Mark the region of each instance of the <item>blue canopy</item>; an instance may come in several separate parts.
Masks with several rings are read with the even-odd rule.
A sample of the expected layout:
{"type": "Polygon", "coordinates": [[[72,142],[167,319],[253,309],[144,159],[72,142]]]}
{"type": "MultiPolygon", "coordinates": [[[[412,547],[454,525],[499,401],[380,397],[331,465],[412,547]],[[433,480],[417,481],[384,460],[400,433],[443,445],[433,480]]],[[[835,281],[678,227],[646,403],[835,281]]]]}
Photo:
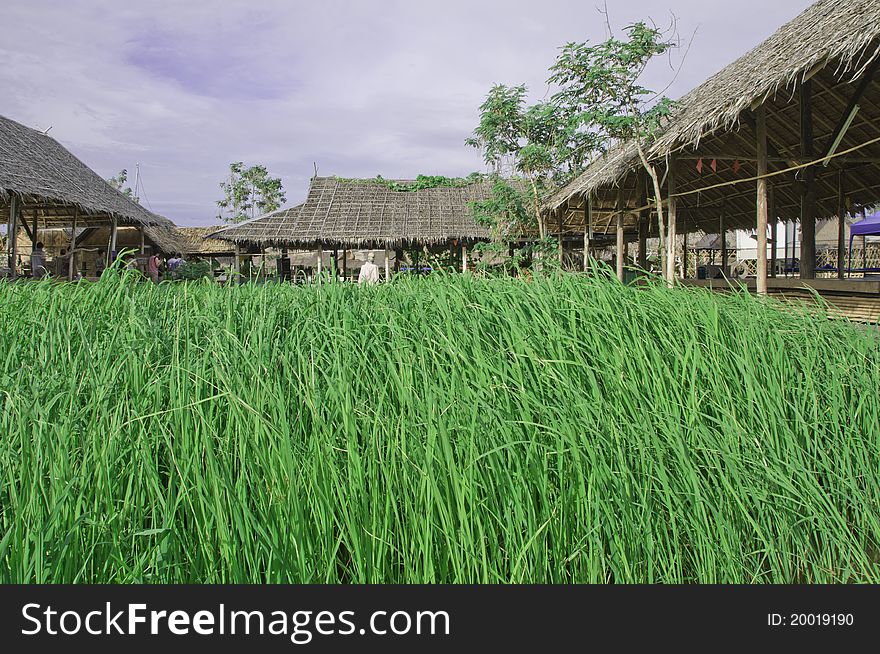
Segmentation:
{"type": "Polygon", "coordinates": [[[880,211],[858,222],[852,224],[850,234],[854,236],[880,235],[880,211]]]}

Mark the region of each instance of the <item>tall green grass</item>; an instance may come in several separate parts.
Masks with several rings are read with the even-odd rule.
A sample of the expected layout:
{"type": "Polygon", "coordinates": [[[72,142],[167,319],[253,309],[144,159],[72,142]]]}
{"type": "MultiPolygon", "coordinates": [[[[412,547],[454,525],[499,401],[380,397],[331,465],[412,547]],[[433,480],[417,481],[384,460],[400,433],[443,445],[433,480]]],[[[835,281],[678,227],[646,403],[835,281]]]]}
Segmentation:
{"type": "Polygon", "coordinates": [[[633,289],[597,277],[571,275],[528,281],[460,276],[407,280],[363,289],[346,285],[218,287],[206,284],[153,285],[109,278],[95,284],[0,284],[0,578],[5,582],[819,582],[880,582],[880,340],[873,329],[780,309],[772,301],[655,286],[633,289]]]}

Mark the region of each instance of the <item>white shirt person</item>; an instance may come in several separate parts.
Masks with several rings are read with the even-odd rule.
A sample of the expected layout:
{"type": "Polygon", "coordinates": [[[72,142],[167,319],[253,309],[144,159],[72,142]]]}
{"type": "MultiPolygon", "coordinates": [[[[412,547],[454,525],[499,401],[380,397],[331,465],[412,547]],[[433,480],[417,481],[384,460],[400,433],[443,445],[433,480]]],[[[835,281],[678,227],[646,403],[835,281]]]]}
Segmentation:
{"type": "Polygon", "coordinates": [[[379,280],[379,267],[374,262],[375,256],[372,252],[368,254],[367,261],[361,267],[358,278],[358,284],[369,283],[377,283],[379,280]]]}

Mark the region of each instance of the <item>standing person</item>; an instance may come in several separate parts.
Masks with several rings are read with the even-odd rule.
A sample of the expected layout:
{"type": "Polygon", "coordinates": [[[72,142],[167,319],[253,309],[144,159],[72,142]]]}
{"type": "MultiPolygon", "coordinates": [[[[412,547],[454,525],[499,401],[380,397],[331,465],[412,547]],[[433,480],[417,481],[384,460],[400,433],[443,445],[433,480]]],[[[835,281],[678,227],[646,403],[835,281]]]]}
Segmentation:
{"type": "Polygon", "coordinates": [[[358,284],[371,284],[379,282],[379,267],[374,263],[375,257],[374,253],[370,252],[368,255],[367,260],[362,266],[359,273],[358,284]]]}
{"type": "Polygon", "coordinates": [[[48,274],[47,261],[47,255],[45,251],[43,242],[37,242],[35,247],[30,256],[31,270],[33,279],[40,279],[48,274]]]}
{"type": "Polygon", "coordinates": [[[154,253],[149,257],[148,262],[148,272],[151,279],[154,283],[159,284],[159,271],[160,259],[158,255],[154,253]]]}

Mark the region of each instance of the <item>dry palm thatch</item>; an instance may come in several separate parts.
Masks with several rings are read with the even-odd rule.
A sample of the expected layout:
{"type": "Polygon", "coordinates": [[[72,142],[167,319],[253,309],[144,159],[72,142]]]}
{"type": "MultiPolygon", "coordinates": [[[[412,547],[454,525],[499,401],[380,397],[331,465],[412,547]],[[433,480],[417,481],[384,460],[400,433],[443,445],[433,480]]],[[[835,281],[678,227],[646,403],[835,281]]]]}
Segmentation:
{"type": "Polygon", "coordinates": [[[0,207],[8,208],[13,193],[20,199],[19,205],[28,221],[36,210],[45,225],[70,224],[74,212],[78,213],[78,225],[104,225],[114,216],[120,224],[139,225],[171,225],[170,221],[147,210],[114,188],[50,136],[0,116],[0,207]]]}
{"type": "Polygon", "coordinates": [[[227,256],[234,253],[234,249],[230,242],[209,237],[209,235],[220,230],[222,226],[211,226],[209,227],[176,227],[172,230],[180,240],[179,254],[209,257],[214,256],[227,256]]]}
{"type": "MultiPolygon", "coordinates": [[[[826,152],[841,116],[847,112],[861,78],[873,79],[880,50],[880,3],[875,0],[820,0],[773,35],[682,98],[648,152],[663,169],[666,158],[675,153],[678,158],[678,193],[693,192],[679,202],[688,215],[687,230],[714,231],[723,206],[728,228],[753,228],[755,223],[754,185],[744,182],[756,173],[755,121],[754,108],[765,106],[771,155],[770,172],[779,171],[813,159],[801,153],[798,94],[805,79],[812,80],[812,106],[817,156],[826,152]],[[720,184],[730,185],[696,192],[720,184]]],[[[853,157],[836,159],[818,175],[818,216],[833,216],[837,210],[837,183],[841,178],[854,205],[880,201],[880,145],[861,147],[880,135],[880,91],[873,80],[866,89],[857,119],[845,133],[837,152],[860,148],[853,157]]],[[[624,187],[628,207],[637,207],[635,173],[641,175],[641,165],[633,144],[618,145],[580,176],[549,199],[544,208],[555,210],[570,206],[570,200],[590,194],[609,211],[607,196],[616,194],[615,187],[624,187]]],[[[799,182],[791,172],[771,179],[776,191],[776,212],[784,220],[798,220],[800,213],[799,182]]]]}
{"type": "MultiPolygon", "coordinates": [[[[236,242],[261,245],[312,246],[319,244],[335,247],[362,248],[366,247],[393,248],[406,244],[435,245],[455,240],[484,240],[490,238],[490,231],[475,222],[469,202],[488,198],[492,182],[484,181],[461,187],[444,186],[410,191],[392,190],[387,184],[371,180],[344,180],[332,177],[317,177],[312,179],[307,199],[303,204],[283,210],[215,232],[212,237],[236,242]]],[[[398,180],[397,184],[407,184],[407,180],[398,180]]]]}

